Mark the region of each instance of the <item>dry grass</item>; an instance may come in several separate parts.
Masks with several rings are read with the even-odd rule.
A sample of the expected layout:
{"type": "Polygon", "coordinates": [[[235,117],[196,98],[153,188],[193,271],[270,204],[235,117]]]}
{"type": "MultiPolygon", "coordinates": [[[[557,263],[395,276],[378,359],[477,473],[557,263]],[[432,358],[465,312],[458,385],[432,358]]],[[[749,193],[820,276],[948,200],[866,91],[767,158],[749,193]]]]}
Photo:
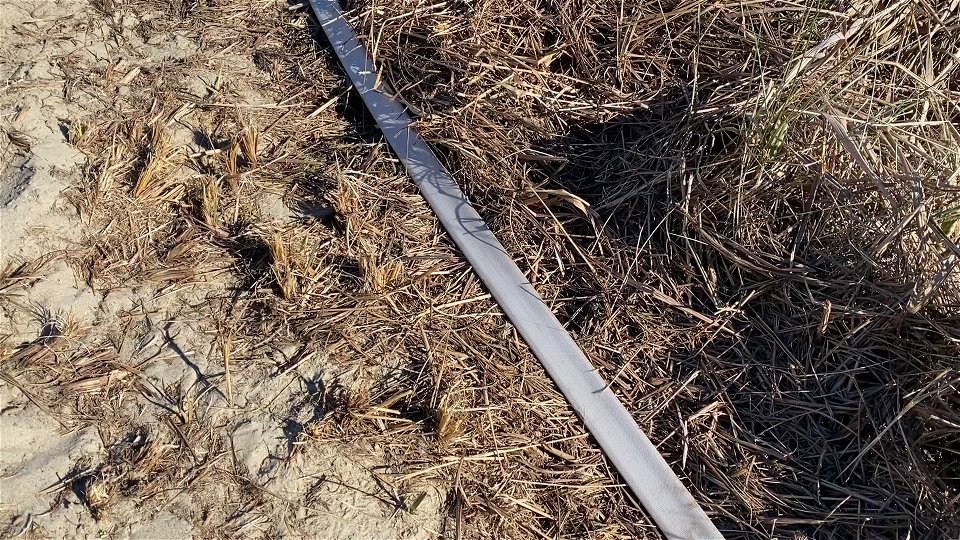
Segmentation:
{"type": "MultiPolygon", "coordinates": [[[[893,0],[844,4],[659,2],[435,3],[393,0],[355,4],[357,20],[383,71],[496,232],[692,491],[731,537],[940,537],[958,533],[960,283],[956,274],[960,161],[957,6],[893,0]]],[[[73,198],[92,231],[85,247],[70,255],[87,280],[99,288],[152,285],[162,293],[222,279],[226,287],[188,306],[215,337],[225,370],[219,384],[231,401],[253,372],[284,376],[313,365],[339,375],[318,382],[288,411],[299,453],[315,442],[368,444],[383,450],[384,466],[374,471],[389,505],[412,514],[423,499],[416,482],[429,481],[446,489],[443,535],[454,538],[656,537],[654,530],[449,241],[347,89],[328,52],[314,44],[307,16],[268,1],[229,3],[209,1],[192,10],[128,1],[122,9],[173,9],[168,17],[152,19],[144,34],[177,29],[202,34],[203,55],[164,69],[143,68],[122,113],[73,122],[70,140],[90,156],[86,179],[73,198]],[[214,70],[251,87],[210,80],[202,97],[183,82],[192,69],[214,70]],[[275,219],[261,205],[270,191],[298,212],[294,220],[275,219]],[[259,73],[232,73],[229,53],[249,55],[259,73]],[[273,363],[269,352],[285,345],[300,351],[284,363],[273,363]],[[250,104],[251,89],[276,98],[268,104],[250,104]]],[[[137,367],[121,363],[106,345],[82,361],[73,350],[28,344],[5,374],[27,379],[40,365],[59,374],[47,382],[70,389],[62,406],[91,423],[119,422],[110,432],[119,443],[103,463],[80,468],[74,485],[94,513],[108,512],[117,500],[160,498],[163,485],[184,489],[235,476],[217,463],[223,453],[191,454],[211,434],[194,411],[198,397],[138,387],[137,367]],[[135,427],[94,413],[88,398],[106,391],[141,391],[170,403],[169,429],[128,440],[135,427]],[[167,439],[178,441],[176,457],[162,450],[167,439]]],[[[127,69],[111,77],[76,76],[87,92],[107,98],[127,69]]],[[[212,535],[244,534],[240,510],[207,524],[212,535]]],[[[268,497],[251,487],[245,501],[269,514],[268,497]]]]}
{"type": "MultiPolygon", "coordinates": [[[[664,452],[726,528],[762,536],[800,534],[826,538],[957,534],[957,420],[955,408],[960,309],[956,220],[960,163],[957,98],[958,6],[897,1],[833,6],[789,3],[615,2],[510,5],[492,0],[468,5],[395,1],[359,3],[359,23],[389,82],[418,115],[423,134],[442,149],[506,244],[521,261],[664,452]]],[[[582,534],[606,521],[592,516],[565,526],[559,513],[545,519],[547,534],[582,534]]],[[[574,500],[559,506],[573,512],[574,500]]]]}

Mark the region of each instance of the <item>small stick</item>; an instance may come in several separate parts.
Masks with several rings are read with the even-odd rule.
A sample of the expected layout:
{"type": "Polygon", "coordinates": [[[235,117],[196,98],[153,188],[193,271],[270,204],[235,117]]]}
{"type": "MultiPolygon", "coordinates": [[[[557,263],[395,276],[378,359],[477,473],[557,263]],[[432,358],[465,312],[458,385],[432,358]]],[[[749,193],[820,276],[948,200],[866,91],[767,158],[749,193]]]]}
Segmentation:
{"type": "Polygon", "coordinates": [[[225,379],[228,401],[231,406],[234,404],[233,397],[231,372],[230,367],[230,361],[231,341],[228,336],[221,336],[221,348],[225,375],[225,379]]]}

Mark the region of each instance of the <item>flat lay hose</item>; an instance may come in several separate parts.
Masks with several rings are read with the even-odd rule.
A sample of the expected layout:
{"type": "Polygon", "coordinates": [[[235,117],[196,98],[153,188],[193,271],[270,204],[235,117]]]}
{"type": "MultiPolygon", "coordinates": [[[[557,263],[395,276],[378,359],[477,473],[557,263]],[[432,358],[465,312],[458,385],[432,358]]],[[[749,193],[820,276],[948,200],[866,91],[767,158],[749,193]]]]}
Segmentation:
{"type": "Polygon", "coordinates": [[[415,130],[404,106],[379,87],[375,66],[342,12],[337,0],[310,0],[318,21],[350,79],[388,142],[452,239],[584,424],[667,539],[713,540],[723,537],[651,442],[590,363],[577,344],[556,318],[470,203],[456,182],[415,130]]]}

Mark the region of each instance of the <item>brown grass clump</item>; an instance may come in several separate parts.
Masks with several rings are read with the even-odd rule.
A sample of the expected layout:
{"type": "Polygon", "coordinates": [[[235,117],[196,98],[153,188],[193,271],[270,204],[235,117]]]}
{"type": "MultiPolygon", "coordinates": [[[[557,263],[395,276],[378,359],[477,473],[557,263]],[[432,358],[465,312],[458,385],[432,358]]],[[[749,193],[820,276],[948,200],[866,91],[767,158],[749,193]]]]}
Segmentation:
{"type": "MultiPolygon", "coordinates": [[[[960,436],[953,397],[960,374],[960,287],[956,222],[960,146],[957,75],[958,7],[951,3],[857,2],[827,7],[808,3],[594,2],[427,4],[400,0],[357,4],[357,23],[389,82],[418,118],[421,131],[448,159],[496,230],[663,451],[725,528],[759,536],[801,534],[825,538],[958,534],[957,452],[960,436]]],[[[538,518],[557,527],[548,534],[595,533],[611,518],[578,510],[566,501],[538,518]],[[568,511],[583,519],[564,521],[568,511]]]]}
{"type": "Polygon", "coordinates": [[[143,164],[135,179],[133,194],[134,198],[171,198],[175,199],[183,195],[182,187],[177,192],[172,174],[172,169],[177,166],[177,152],[171,143],[164,129],[159,126],[152,126],[151,132],[143,164]]]}
{"type": "Polygon", "coordinates": [[[0,306],[5,302],[14,301],[18,295],[24,289],[40,279],[40,272],[45,265],[50,261],[50,257],[45,257],[31,261],[10,261],[0,271],[0,306]]]}

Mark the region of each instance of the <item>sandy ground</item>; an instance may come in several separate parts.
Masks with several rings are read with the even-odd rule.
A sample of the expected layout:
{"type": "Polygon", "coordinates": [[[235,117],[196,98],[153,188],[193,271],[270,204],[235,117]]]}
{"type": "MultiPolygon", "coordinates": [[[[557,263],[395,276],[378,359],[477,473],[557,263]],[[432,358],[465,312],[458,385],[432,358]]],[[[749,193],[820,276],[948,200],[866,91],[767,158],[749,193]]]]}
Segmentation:
{"type": "MultiPolygon", "coordinates": [[[[10,352],[68,324],[83,327],[85,344],[109,337],[118,344],[118,361],[137,365],[138,386],[149,390],[107,399],[107,393],[91,393],[84,402],[105,412],[99,420],[54,414],[27,396],[30,388],[0,381],[0,529],[2,536],[156,538],[251,536],[350,538],[435,538],[442,495],[438,488],[424,484],[414,512],[401,512],[371,467],[378,459],[378,449],[360,444],[315,443],[305,450],[291,430],[291,417],[310,414],[303,401],[304,381],[326,376],[292,370],[280,377],[238,377],[228,399],[218,341],[197,307],[210,294],[230,288],[230,278],[221,275],[170,291],[150,284],[130,284],[116,288],[92,288],[67,257],[59,257],[94,232],[70,198],[83,177],[86,157],[68,141],[72,123],[117,109],[142,71],[157,71],[198,54],[201,45],[195,36],[178,33],[145,35],[143,23],[151,14],[125,12],[119,22],[83,0],[2,0],[0,10],[0,269],[40,259],[49,261],[2,299],[0,333],[10,352]],[[107,67],[120,74],[116,103],[86,95],[74,72],[107,67]],[[184,465],[160,484],[151,475],[164,476],[166,468],[148,466],[149,459],[173,460],[184,465]],[[179,426],[170,421],[171,404],[162,398],[177,391],[190,399],[178,401],[179,426]],[[120,488],[106,480],[124,478],[120,488]]],[[[293,217],[278,195],[264,194],[261,215],[280,223],[293,217]]],[[[185,85],[202,89],[219,74],[187,63],[185,85]]],[[[188,132],[174,134],[174,142],[189,152],[201,151],[188,132]]],[[[249,57],[234,58],[239,73],[255,70],[249,57]]],[[[251,92],[246,98],[266,103],[274,98],[251,92]]],[[[295,355],[296,350],[279,350],[276,355],[295,355]]]]}

